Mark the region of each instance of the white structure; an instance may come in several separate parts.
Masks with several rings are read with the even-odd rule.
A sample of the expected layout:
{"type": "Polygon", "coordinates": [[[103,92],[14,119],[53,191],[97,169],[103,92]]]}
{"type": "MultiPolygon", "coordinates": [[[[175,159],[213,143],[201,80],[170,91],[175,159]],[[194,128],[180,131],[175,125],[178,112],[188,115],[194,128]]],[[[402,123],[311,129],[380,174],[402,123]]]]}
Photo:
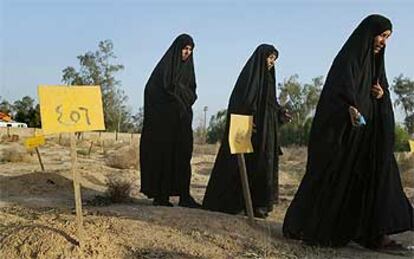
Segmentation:
{"type": "Polygon", "coordinates": [[[0,127],[3,127],[8,128],[6,127],[13,128],[27,128],[27,124],[26,123],[12,122],[8,122],[0,121],[0,127]]]}

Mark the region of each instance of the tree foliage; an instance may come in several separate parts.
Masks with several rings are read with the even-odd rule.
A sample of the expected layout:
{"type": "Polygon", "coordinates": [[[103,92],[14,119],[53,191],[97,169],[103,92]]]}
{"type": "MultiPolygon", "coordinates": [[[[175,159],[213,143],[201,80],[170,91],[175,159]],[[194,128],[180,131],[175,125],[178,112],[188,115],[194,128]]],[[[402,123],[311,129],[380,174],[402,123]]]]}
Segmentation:
{"type": "Polygon", "coordinates": [[[222,140],[223,135],[225,130],[226,123],[227,111],[228,110],[225,109],[218,111],[215,115],[211,116],[208,128],[207,129],[207,143],[208,143],[212,144],[222,140]]]}
{"type": "Polygon", "coordinates": [[[280,104],[288,110],[292,117],[292,121],[289,123],[281,127],[280,132],[280,139],[281,145],[289,145],[293,144],[298,145],[307,145],[313,115],[317,106],[323,83],[323,77],[317,77],[313,79],[311,83],[302,85],[299,81],[298,75],[293,75],[283,82],[279,84],[280,95],[279,96],[280,104]]]}
{"type": "Polygon", "coordinates": [[[122,89],[120,88],[121,82],[114,77],[116,73],[124,69],[124,66],[120,64],[113,64],[112,62],[117,58],[114,52],[114,48],[113,44],[110,40],[100,41],[97,51],[89,51],[83,55],[77,56],[80,66],[79,71],[70,66],[63,69],[62,81],[68,85],[98,85],[101,87],[103,102],[105,124],[108,131],[116,130],[125,131],[133,131],[133,124],[130,110],[126,103],[127,101],[127,97],[122,89]]]}
{"type": "Polygon", "coordinates": [[[407,77],[404,77],[402,74],[395,78],[394,77],[392,88],[396,96],[394,103],[395,107],[401,107],[405,115],[404,123],[407,130],[409,134],[414,134],[414,82],[407,77]]]}

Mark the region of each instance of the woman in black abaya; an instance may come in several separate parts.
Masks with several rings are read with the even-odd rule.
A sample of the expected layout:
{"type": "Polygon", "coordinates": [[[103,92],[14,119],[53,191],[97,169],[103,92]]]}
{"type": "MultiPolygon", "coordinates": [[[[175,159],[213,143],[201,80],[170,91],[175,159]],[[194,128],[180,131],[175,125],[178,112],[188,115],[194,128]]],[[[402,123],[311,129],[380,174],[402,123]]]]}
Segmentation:
{"type": "Polygon", "coordinates": [[[286,237],[303,240],[310,244],[326,246],[342,246],[353,240],[364,246],[374,248],[394,248],[400,246],[390,239],[388,235],[413,229],[413,209],[403,191],[399,172],[393,152],[394,140],[394,117],[388,84],[384,66],[384,55],[386,42],[392,31],[392,23],[386,18],[379,15],[370,15],[364,19],[351,35],[336,57],[328,74],[317,108],[310,135],[306,173],[284,219],[283,232],[286,237]],[[366,125],[359,125],[358,115],[365,117],[366,125]]]}
{"type": "Polygon", "coordinates": [[[280,109],[276,99],[274,63],[278,56],[278,52],[272,45],[262,44],[255,51],[246,64],[241,72],[231,95],[227,112],[226,128],[216,160],[209,181],[203,203],[203,208],[210,210],[236,214],[244,210],[244,202],[239,170],[236,155],[231,155],[228,140],[230,114],[253,115],[253,120],[255,127],[252,138],[254,153],[246,154],[246,164],[255,216],[266,217],[268,212],[272,210],[274,199],[273,195],[274,175],[277,168],[279,150],[277,134],[280,109]]]}
{"type": "Polygon", "coordinates": [[[144,119],[140,145],[141,187],[141,191],[150,198],[154,198],[153,205],[173,206],[169,201],[169,196],[180,196],[179,206],[192,207],[199,207],[190,194],[191,167],[190,163],[193,146],[192,123],[192,106],[196,99],[196,86],[192,51],[194,47],[193,39],[188,34],[183,34],[177,37],[157,65],[146,84],[144,96],[144,119]]]}

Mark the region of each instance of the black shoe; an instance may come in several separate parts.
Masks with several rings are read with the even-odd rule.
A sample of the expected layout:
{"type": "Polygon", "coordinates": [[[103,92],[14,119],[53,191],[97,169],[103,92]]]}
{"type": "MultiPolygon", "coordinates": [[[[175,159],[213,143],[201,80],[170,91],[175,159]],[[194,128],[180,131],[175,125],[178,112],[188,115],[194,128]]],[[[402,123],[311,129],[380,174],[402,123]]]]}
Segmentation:
{"type": "Polygon", "coordinates": [[[197,203],[194,199],[194,198],[190,196],[186,196],[188,197],[182,198],[180,196],[180,200],[178,205],[182,207],[193,208],[200,208],[202,207],[201,204],[197,203]]]}
{"type": "Polygon", "coordinates": [[[268,210],[266,208],[262,207],[256,207],[258,208],[254,208],[254,216],[258,218],[263,218],[263,219],[267,217],[268,217],[268,210]]]}
{"type": "Polygon", "coordinates": [[[153,203],[154,206],[164,206],[171,207],[175,206],[173,204],[169,202],[169,198],[154,198],[153,203]]]}

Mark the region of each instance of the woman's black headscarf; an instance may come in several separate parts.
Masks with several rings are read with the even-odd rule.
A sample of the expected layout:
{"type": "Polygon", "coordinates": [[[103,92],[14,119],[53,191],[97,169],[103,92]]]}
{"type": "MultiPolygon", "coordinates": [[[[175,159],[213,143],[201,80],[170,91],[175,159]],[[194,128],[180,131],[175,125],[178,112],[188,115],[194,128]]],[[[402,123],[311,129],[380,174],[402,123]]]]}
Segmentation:
{"type": "Polygon", "coordinates": [[[263,120],[271,111],[267,109],[268,102],[276,108],[277,102],[275,87],[275,70],[274,65],[269,71],[267,68],[266,60],[271,54],[275,54],[277,59],[278,57],[279,53],[274,46],[267,44],[261,44],[256,49],[243,68],[236,83],[230,98],[228,109],[228,113],[238,114],[253,115],[256,128],[256,133],[255,138],[263,140],[255,143],[258,149],[255,149],[255,152],[263,151],[264,145],[263,141],[266,139],[267,129],[264,128],[263,120]]]}
{"type": "Polygon", "coordinates": [[[187,61],[182,61],[182,49],[188,45],[194,49],[194,43],[192,37],[186,34],[180,34],[174,41],[157,65],[150,77],[145,89],[148,94],[148,98],[153,98],[157,100],[151,100],[153,101],[162,103],[174,100],[178,102],[183,110],[182,112],[186,111],[195,101],[197,97],[195,92],[196,86],[194,68],[193,55],[191,54],[187,61]]]}
{"type": "MultiPolygon", "coordinates": [[[[261,95],[267,78],[267,74],[271,75],[273,82],[275,81],[275,70],[272,66],[270,73],[267,68],[266,60],[269,55],[274,54],[278,57],[278,51],[271,45],[263,44],[258,46],[243,68],[238,78],[230,98],[228,109],[230,113],[253,115],[259,110],[260,101],[262,97],[261,95]]],[[[268,98],[273,98],[274,101],[277,96],[272,96],[268,98]]]]}
{"type": "Polygon", "coordinates": [[[150,197],[179,195],[189,191],[191,172],[190,162],[192,153],[193,140],[192,131],[192,107],[197,97],[193,58],[192,54],[183,62],[182,57],[182,49],[189,45],[194,48],[193,38],[186,34],[182,34],[177,37],[154,69],[145,87],[144,100],[144,118],[140,149],[141,175],[141,191],[150,197]]]}
{"type": "Polygon", "coordinates": [[[237,213],[244,209],[244,204],[236,155],[231,155],[229,147],[228,138],[230,119],[230,114],[253,115],[256,131],[252,137],[254,153],[246,155],[246,165],[248,173],[253,204],[254,207],[271,207],[273,200],[273,176],[277,155],[277,106],[275,84],[275,70],[273,66],[269,72],[265,59],[272,54],[278,55],[278,51],[271,45],[263,44],[258,46],[243,68],[237,80],[229,101],[226,128],[205,195],[203,205],[206,209],[231,213],[237,213]]]}
{"type": "Polygon", "coordinates": [[[310,135],[306,173],[285,217],[283,232],[288,237],[301,239],[314,244],[333,246],[343,245],[352,240],[365,245],[382,235],[400,232],[413,228],[412,208],[402,189],[398,168],[393,154],[394,136],[394,117],[384,65],[385,46],[378,54],[374,53],[374,38],[387,30],[393,30],[390,20],[380,15],[370,15],[363,20],[348,39],[336,57],[329,72],[319,100],[310,135]],[[365,118],[367,125],[359,128],[352,126],[348,110],[349,106],[354,106],[365,118]],[[384,95],[380,100],[372,96],[371,87],[378,82],[384,90],[384,95]]]}

